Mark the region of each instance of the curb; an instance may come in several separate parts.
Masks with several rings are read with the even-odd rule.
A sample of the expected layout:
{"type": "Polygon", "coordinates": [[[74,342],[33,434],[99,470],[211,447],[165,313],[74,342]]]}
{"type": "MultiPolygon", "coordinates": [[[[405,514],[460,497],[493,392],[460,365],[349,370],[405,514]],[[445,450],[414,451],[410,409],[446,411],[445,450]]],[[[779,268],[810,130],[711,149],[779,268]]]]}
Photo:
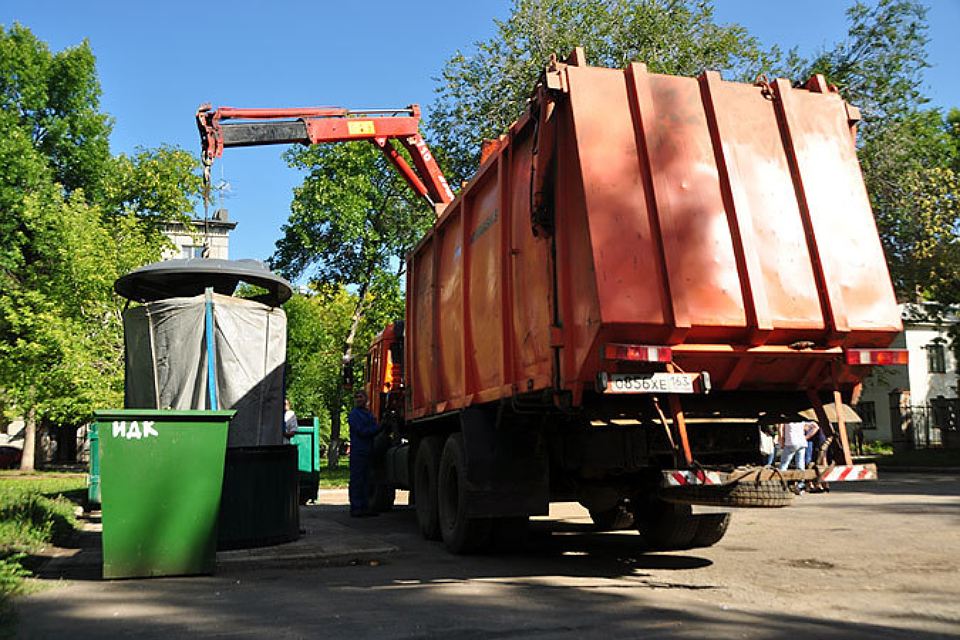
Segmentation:
{"type": "Polygon", "coordinates": [[[386,545],[379,547],[371,547],[354,551],[308,551],[289,553],[274,553],[259,555],[245,551],[218,552],[216,562],[217,566],[271,565],[280,566],[290,563],[301,563],[305,561],[315,561],[323,564],[338,565],[344,565],[377,560],[382,556],[392,554],[400,551],[397,547],[390,545],[386,545]]]}

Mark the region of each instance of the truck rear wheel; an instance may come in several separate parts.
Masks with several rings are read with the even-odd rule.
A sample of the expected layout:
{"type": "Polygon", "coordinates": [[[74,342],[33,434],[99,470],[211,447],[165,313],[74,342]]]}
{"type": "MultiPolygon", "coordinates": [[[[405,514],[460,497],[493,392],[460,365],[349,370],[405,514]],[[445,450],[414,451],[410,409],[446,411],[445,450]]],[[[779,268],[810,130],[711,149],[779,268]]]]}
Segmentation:
{"type": "Polygon", "coordinates": [[[713,546],[721,540],[727,531],[731,516],[731,513],[710,513],[708,514],[698,514],[694,517],[697,521],[697,529],[690,546],[692,548],[700,548],[713,546]]]}
{"type": "Polygon", "coordinates": [[[692,504],[710,506],[734,507],[772,508],[789,506],[795,495],[778,480],[765,480],[758,482],[751,481],[722,486],[706,486],[698,485],[672,488],[661,491],[660,496],[663,500],[678,504],[692,504]]]}
{"type": "Polygon", "coordinates": [[[649,547],[654,550],[680,550],[689,548],[698,532],[699,522],[692,513],[692,509],[689,505],[669,503],[658,499],[654,499],[642,503],[641,511],[635,511],[635,519],[638,530],[649,547]]]}
{"type": "Polygon", "coordinates": [[[440,461],[438,479],[438,498],[440,531],[446,547],[453,553],[464,554],[483,550],[489,545],[493,521],[488,518],[467,518],[466,481],[466,458],[462,435],[456,432],[447,439],[440,461]]]}
{"type": "Polygon", "coordinates": [[[439,540],[441,536],[440,531],[438,508],[438,485],[437,480],[440,461],[440,438],[436,436],[430,436],[423,439],[418,446],[414,466],[414,484],[415,502],[418,525],[424,538],[431,540],[439,540]]]}

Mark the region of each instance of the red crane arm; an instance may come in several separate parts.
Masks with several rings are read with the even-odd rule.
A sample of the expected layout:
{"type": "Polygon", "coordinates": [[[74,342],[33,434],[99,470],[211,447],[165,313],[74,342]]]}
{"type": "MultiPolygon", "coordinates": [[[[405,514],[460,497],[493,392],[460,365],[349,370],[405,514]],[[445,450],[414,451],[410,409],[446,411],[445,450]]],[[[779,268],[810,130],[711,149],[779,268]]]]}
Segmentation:
{"type": "Polygon", "coordinates": [[[199,107],[196,115],[201,141],[205,180],[209,180],[209,169],[215,158],[221,157],[225,148],[295,143],[310,144],[359,140],[370,140],[396,168],[415,192],[440,211],[454,196],[434,157],[419,132],[420,110],[418,104],[401,109],[350,110],[334,107],[279,109],[244,109],[224,107],[214,110],[208,103],[199,107]],[[415,169],[411,167],[393,144],[394,138],[410,153],[415,169]]]}

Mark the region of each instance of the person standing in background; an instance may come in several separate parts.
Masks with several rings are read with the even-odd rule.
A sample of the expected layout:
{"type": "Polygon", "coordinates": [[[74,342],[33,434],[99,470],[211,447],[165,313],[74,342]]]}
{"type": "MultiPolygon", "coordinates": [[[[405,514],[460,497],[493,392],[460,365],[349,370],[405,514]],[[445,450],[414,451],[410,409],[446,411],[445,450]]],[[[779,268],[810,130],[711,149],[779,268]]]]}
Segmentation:
{"type": "Polygon", "coordinates": [[[374,438],[380,428],[374,416],[367,408],[368,400],[366,392],[359,390],[354,395],[355,408],[348,414],[348,422],[350,429],[350,474],[349,489],[350,511],[351,517],[367,517],[380,515],[368,508],[368,486],[370,479],[370,459],[373,452],[374,438]]]}
{"type": "Polygon", "coordinates": [[[776,434],[773,429],[773,425],[763,425],[760,429],[760,451],[765,461],[765,465],[769,466],[772,465],[776,455],[776,434]]]}
{"type": "MultiPolygon", "coordinates": [[[[808,441],[819,431],[819,427],[814,423],[806,421],[799,421],[795,422],[787,422],[781,426],[780,442],[781,448],[781,457],[780,470],[788,470],[791,461],[795,458],[797,462],[796,466],[801,471],[805,469],[805,457],[808,441]]],[[[805,485],[802,480],[797,483],[797,492],[803,493],[805,485]]]]}
{"type": "Polygon", "coordinates": [[[292,444],[291,439],[297,432],[297,417],[291,406],[289,399],[285,399],[284,408],[285,406],[283,433],[283,443],[288,445],[292,444]]]}

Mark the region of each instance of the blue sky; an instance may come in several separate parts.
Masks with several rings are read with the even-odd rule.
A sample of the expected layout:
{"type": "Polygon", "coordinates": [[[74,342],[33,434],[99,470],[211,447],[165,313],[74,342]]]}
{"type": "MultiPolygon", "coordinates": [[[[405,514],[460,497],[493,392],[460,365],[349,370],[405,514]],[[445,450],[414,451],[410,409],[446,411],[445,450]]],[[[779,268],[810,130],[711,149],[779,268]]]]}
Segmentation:
{"type": "MultiPolygon", "coordinates": [[[[280,107],[332,105],[354,108],[397,107],[417,102],[426,107],[433,101],[434,80],[451,54],[493,34],[493,20],[507,17],[509,0],[337,3],[241,0],[222,4],[167,0],[163,2],[100,0],[4,0],[0,5],[0,24],[22,23],[56,51],[88,39],[97,58],[103,91],[102,108],[116,119],[111,142],[114,153],[171,143],[198,154],[199,144],[193,118],[198,103],[242,107],[280,107]]],[[[214,166],[214,178],[229,181],[232,190],[224,203],[238,226],[231,239],[231,258],[268,258],[287,218],[292,191],[302,178],[281,160],[282,147],[228,150],[214,166]]],[[[844,11],[850,0],[715,0],[718,23],[741,22],[767,46],[776,43],[808,54],[831,45],[846,34],[844,11]]],[[[930,68],[924,76],[933,107],[960,106],[960,84],[956,68],[960,58],[960,0],[925,0],[930,9],[930,68]]]]}

